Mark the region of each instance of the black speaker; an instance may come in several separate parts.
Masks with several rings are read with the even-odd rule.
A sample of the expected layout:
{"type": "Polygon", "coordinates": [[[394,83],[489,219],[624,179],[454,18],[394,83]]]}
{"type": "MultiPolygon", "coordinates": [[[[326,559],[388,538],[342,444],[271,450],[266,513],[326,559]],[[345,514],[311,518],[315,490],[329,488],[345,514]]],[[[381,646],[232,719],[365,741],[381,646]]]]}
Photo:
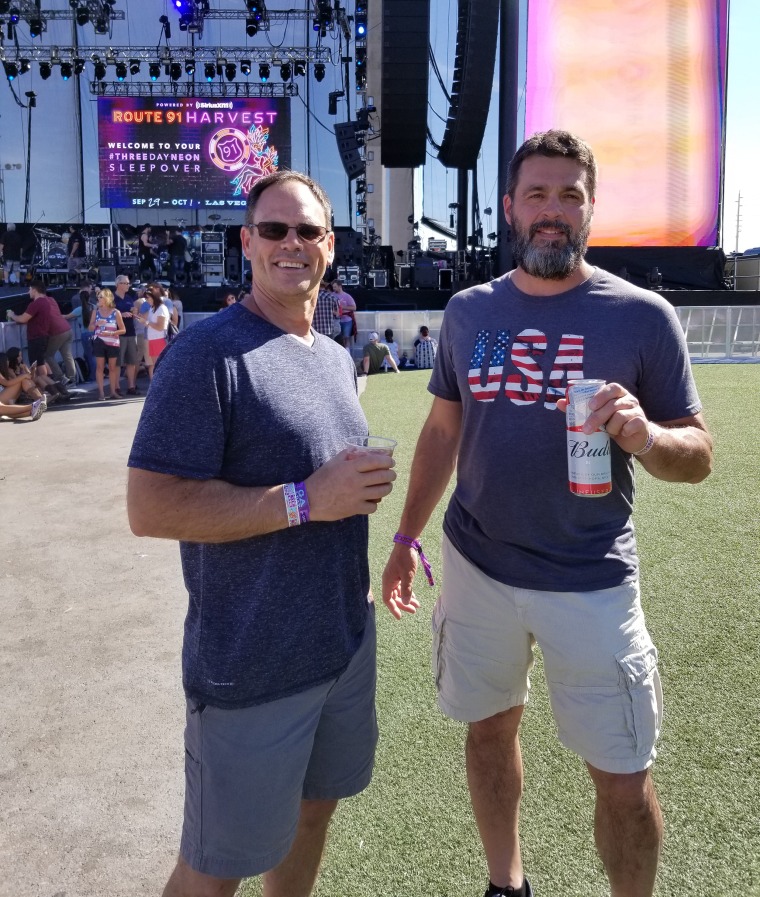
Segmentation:
{"type": "Polygon", "coordinates": [[[426,159],[427,125],[429,33],[430,0],[383,0],[381,120],[381,162],[384,167],[412,168],[424,164],[426,159]]]}
{"type": "Polygon", "coordinates": [[[237,282],[240,278],[240,260],[238,256],[228,256],[225,260],[226,278],[230,281],[237,282]]]}
{"type": "Polygon", "coordinates": [[[499,0],[459,0],[459,10],[455,64],[449,112],[445,132],[438,155],[439,160],[447,167],[462,169],[475,168],[486,125],[494,77],[499,15],[499,0]]]}
{"type": "Polygon", "coordinates": [[[444,290],[451,290],[453,281],[453,270],[449,268],[439,269],[439,289],[444,290]]]}
{"type": "Polygon", "coordinates": [[[438,289],[439,285],[438,268],[429,259],[418,259],[415,261],[414,274],[414,285],[416,289],[438,289]]]}
{"type": "Polygon", "coordinates": [[[99,275],[101,286],[110,286],[115,285],[116,277],[116,267],[113,265],[100,265],[99,270],[99,275]]]}
{"type": "Polygon", "coordinates": [[[350,227],[334,227],[335,245],[333,267],[356,266],[361,266],[363,259],[363,242],[362,235],[350,227]]]}
{"type": "Polygon", "coordinates": [[[359,153],[359,145],[356,135],[356,122],[348,122],[334,125],[337,144],[342,163],[349,180],[354,179],[365,172],[365,164],[359,153]]]}

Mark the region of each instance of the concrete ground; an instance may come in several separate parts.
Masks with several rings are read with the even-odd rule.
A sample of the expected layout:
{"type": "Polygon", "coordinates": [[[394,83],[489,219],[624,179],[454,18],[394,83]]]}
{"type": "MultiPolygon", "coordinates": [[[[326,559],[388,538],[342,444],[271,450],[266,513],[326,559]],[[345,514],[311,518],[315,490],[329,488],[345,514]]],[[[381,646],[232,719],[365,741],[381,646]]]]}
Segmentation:
{"type": "Polygon", "coordinates": [[[126,462],[143,401],[137,398],[118,402],[84,401],[51,409],[37,422],[0,419],[0,494],[5,540],[0,566],[0,896],[13,897],[111,897],[160,893],[176,857],[182,818],[183,778],[183,699],[180,674],[180,647],[186,599],[176,543],[136,538],[129,531],[125,509],[126,462]]]}
{"type": "MultiPolygon", "coordinates": [[[[128,529],[125,499],[128,455],[144,398],[100,403],[91,384],[78,402],[52,408],[37,422],[0,419],[0,503],[5,541],[0,566],[0,897],[129,897],[160,894],[176,859],[182,822],[184,701],[181,683],[180,650],[186,599],[176,542],[135,538],[128,529]]],[[[359,378],[360,392],[366,387],[366,378],[359,378]]]]}

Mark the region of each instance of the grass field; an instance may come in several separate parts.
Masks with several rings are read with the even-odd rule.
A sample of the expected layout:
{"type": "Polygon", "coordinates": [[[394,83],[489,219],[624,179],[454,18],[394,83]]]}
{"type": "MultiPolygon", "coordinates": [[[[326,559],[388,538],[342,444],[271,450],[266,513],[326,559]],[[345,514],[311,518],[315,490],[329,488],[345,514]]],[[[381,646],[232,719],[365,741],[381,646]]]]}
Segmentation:
{"type": "MultiPolygon", "coordinates": [[[[689,895],[760,897],[760,610],[758,606],[760,513],[760,365],[711,365],[694,369],[708,421],[716,442],[714,474],[700,486],[661,483],[641,472],[638,481],[636,521],[642,564],[642,593],[650,630],[659,648],[666,714],[654,773],[667,824],[657,897],[689,895]]],[[[373,784],[361,797],[343,803],[333,822],[327,855],[316,894],[320,897],[481,897],[487,872],[470,810],[463,770],[464,726],[447,720],[437,711],[429,665],[429,619],[435,595],[419,573],[416,589],[424,604],[417,616],[397,622],[380,606],[378,711],[381,735],[373,784]]],[[[609,892],[593,847],[591,787],[581,762],[557,743],[538,652],[530,703],[523,722],[522,742],[526,776],[521,826],[525,868],[539,897],[601,897],[609,892]]],[[[398,485],[371,520],[370,568],[376,593],[401,510],[416,439],[430,403],[426,371],[371,377],[363,401],[372,433],[396,437],[398,485]]],[[[426,528],[424,544],[434,568],[439,571],[442,503],[426,528]]],[[[248,882],[243,893],[260,894],[259,882],[248,882]]]]}

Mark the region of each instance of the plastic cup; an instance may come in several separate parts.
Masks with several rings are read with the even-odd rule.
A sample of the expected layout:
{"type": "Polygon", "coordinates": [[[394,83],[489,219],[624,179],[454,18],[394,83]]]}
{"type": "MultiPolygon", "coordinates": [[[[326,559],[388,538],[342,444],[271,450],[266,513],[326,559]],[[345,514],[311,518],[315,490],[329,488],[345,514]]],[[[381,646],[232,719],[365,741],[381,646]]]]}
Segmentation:
{"type": "Polygon", "coordinates": [[[388,438],[376,436],[351,436],[346,439],[347,447],[355,453],[368,453],[383,454],[393,456],[394,450],[397,444],[396,440],[388,438]]]}

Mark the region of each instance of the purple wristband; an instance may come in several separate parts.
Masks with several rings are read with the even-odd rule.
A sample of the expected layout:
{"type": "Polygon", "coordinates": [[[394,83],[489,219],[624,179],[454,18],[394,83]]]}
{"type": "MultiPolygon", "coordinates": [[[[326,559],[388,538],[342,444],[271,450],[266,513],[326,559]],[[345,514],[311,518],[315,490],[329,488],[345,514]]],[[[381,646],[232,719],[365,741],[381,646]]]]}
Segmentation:
{"type": "Polygon", "coordinates": [[[424,570],[427,579],[430,586],[434,586],[434,581],[431,566],[423,551],[422,546],[419,540],[410,538],[399,533],[396,533],[393,538],[394,543],[404,544],[414,549],[418,554],[424,570]]]}
{"type": "Polygon", "coordinates": [[[302,524],[310,522],[310,506],[308,497],[304,482],[295,483],[295,490],[300,523],[302,524]]]}

